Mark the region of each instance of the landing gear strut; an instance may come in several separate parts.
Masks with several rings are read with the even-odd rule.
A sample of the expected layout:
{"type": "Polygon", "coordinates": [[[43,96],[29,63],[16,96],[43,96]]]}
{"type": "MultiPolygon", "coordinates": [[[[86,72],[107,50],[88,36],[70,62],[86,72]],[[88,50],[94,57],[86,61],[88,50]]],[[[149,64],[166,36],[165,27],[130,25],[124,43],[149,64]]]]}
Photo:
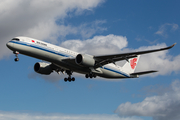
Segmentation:
{"type": "Polygon", "coordinates": [[[72,71],[66,70],[66,73],[70,76],[68,78],[64,78],[64,81],[67,82],[67,81],[72,82],[70,81],[75,81],[75,78],[73,76],[71,79],[72,71]]]}
{"type": "Polygon", "coordinates": [[[15,54],[16,58],[14,59],[16,62],[19,61],[18,54],[20,53],[16,51],[12,52],[15,54]]]}

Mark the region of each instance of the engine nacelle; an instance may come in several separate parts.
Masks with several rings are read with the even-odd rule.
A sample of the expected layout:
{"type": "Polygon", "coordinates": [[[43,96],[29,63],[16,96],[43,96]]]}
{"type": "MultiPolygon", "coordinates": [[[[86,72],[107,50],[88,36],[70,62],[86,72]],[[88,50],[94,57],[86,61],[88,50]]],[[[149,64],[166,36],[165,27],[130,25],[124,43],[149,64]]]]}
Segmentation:
{"type": "Polygon", "coordinates": [[[41,74],[48,75],[52,73],[50,72],[53,72],[52,68],[49,63],[41,62],[39,62],[35,64],[34,67],[34,71],[41,74]]]}
{"type": "Polygon", "coordinates": [[[85,54],[84,55],[80,54],[79,53],[76,57],[76,61],[75,59],[76,63],[77,64],[81,66],[89,67],[93,67],[95,65],[95,61],[93,57],[89,55],[85,54]]]}

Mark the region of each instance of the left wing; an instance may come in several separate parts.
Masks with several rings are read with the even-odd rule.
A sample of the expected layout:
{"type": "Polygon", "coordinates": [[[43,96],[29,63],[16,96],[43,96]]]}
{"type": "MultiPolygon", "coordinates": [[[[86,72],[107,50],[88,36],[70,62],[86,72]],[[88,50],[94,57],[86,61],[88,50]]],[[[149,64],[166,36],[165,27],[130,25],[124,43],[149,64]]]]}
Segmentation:
{"type": "Polygon", "coordinates": [[[145,54],[155,52],[166,50],[167,50],[175,46],[176,44],[175,42],[174,44],[168,47],[163,48],[159,49],[150,50],[144,51],[134,52],[126,53],[118,54],[110,55],[94,56],[94,58],[96,61],[96,65],[94,66],[95,68],[100,67],[109,63],[115,63],[117,61],[123,60],[127,60],[128,62],[128,59],[132,58],[137,57],[137,55],[145,54]]]}

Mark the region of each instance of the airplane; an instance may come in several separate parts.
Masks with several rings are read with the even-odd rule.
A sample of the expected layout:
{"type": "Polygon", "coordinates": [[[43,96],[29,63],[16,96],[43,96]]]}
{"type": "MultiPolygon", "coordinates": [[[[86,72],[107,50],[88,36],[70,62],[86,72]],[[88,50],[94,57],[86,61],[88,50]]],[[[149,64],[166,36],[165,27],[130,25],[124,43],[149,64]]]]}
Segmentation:
{"type": "Polygon", "coordinates": [[[46,62],[39,62],[35,63],[34,67],[34,71],[40,74],[47,75],[51,74],[55,70],[59,75],[62,71],[63,75],[65,73],[69,76],[63,80],[66,82],[68,81],[70,82],[75,80],[74,76],[73,78],[71,73],[76,72],[81,74],[85,74],[86,79],[87,78],[94,78],[97,76],[110,79],[132,78],[138,78],[140,74],[141,75],[158,72],[154,70],[138,72],[134,72],[135,70],[140,57],[140,55],[155,52],[166,50],[167,50],[175,46],[176,43],[168,47],[157,49],[143,51],[124,53],[108,55],[103,55],[95,56],[87,54],[83,54],[67,49],[46,42],[31,38],[27,37],[19,36],[21,37],[16,37],[9,41],[6,45],[10,50],[12,50],[15,55],[16,56],[15,61],[19,61],[18,54],[21,54],[36,58],[44,61],[46,62]],[[123,61],[121,60],[126,60],[126,63],[122,67],[117,65],[115,62],[119,61],[123,61]]]}

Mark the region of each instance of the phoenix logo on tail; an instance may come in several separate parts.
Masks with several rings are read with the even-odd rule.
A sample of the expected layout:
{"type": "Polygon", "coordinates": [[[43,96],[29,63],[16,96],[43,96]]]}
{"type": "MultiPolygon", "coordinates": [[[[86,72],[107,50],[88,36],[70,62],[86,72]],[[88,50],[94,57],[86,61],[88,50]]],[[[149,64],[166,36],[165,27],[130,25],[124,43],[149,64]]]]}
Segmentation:
{"type": "Polygon", "coordinates": [[[137,64],[136,65],[137,59],[138,58],[132,58],[134,59],[130,60],[131,68],[134,69],[135,69],[135,68],[137,64]]]}
{"type": "Polygon", "coordinates": [[[26,37],[15,37],[10,41],[6,44],[9,49],[12,50],[15,55],[16,56],[15,61],[19,61],[18,54],[22,54],[42,60],[47,61],[45,62],[39,62],[35,63],[34,68],[35,71],[40,74],[48,75],[52,73],[54,71],[58,73],[58,74],[63,73],[67,73],[68,77],[63,79],[65,82],[70,81],[68,82],[75,81],[75,77],[72,77],[73,72],[76,72],[81,74],[85,74],[86,79],[87,78],[94,78],[97,76],[107,78],[114,78],[118,79],[123,78],[136,78],[140,75],[156,72],[158,72],[154,70],[138,72],[135,72],[140,56],[140,55],[155,52],[166,50],[170,49],[170,48],[174,47],[175,43],[171,46],[163,48],[151,50],[135,52],[106,55],[96,56],[85,54],[78,53],[49,43],[44,42],[39,40],[26,37]],[[115,62],[119,61],[123,61],[121,60],[126,60],[127,62],[121,67],[115,64],[115,62]]]}

